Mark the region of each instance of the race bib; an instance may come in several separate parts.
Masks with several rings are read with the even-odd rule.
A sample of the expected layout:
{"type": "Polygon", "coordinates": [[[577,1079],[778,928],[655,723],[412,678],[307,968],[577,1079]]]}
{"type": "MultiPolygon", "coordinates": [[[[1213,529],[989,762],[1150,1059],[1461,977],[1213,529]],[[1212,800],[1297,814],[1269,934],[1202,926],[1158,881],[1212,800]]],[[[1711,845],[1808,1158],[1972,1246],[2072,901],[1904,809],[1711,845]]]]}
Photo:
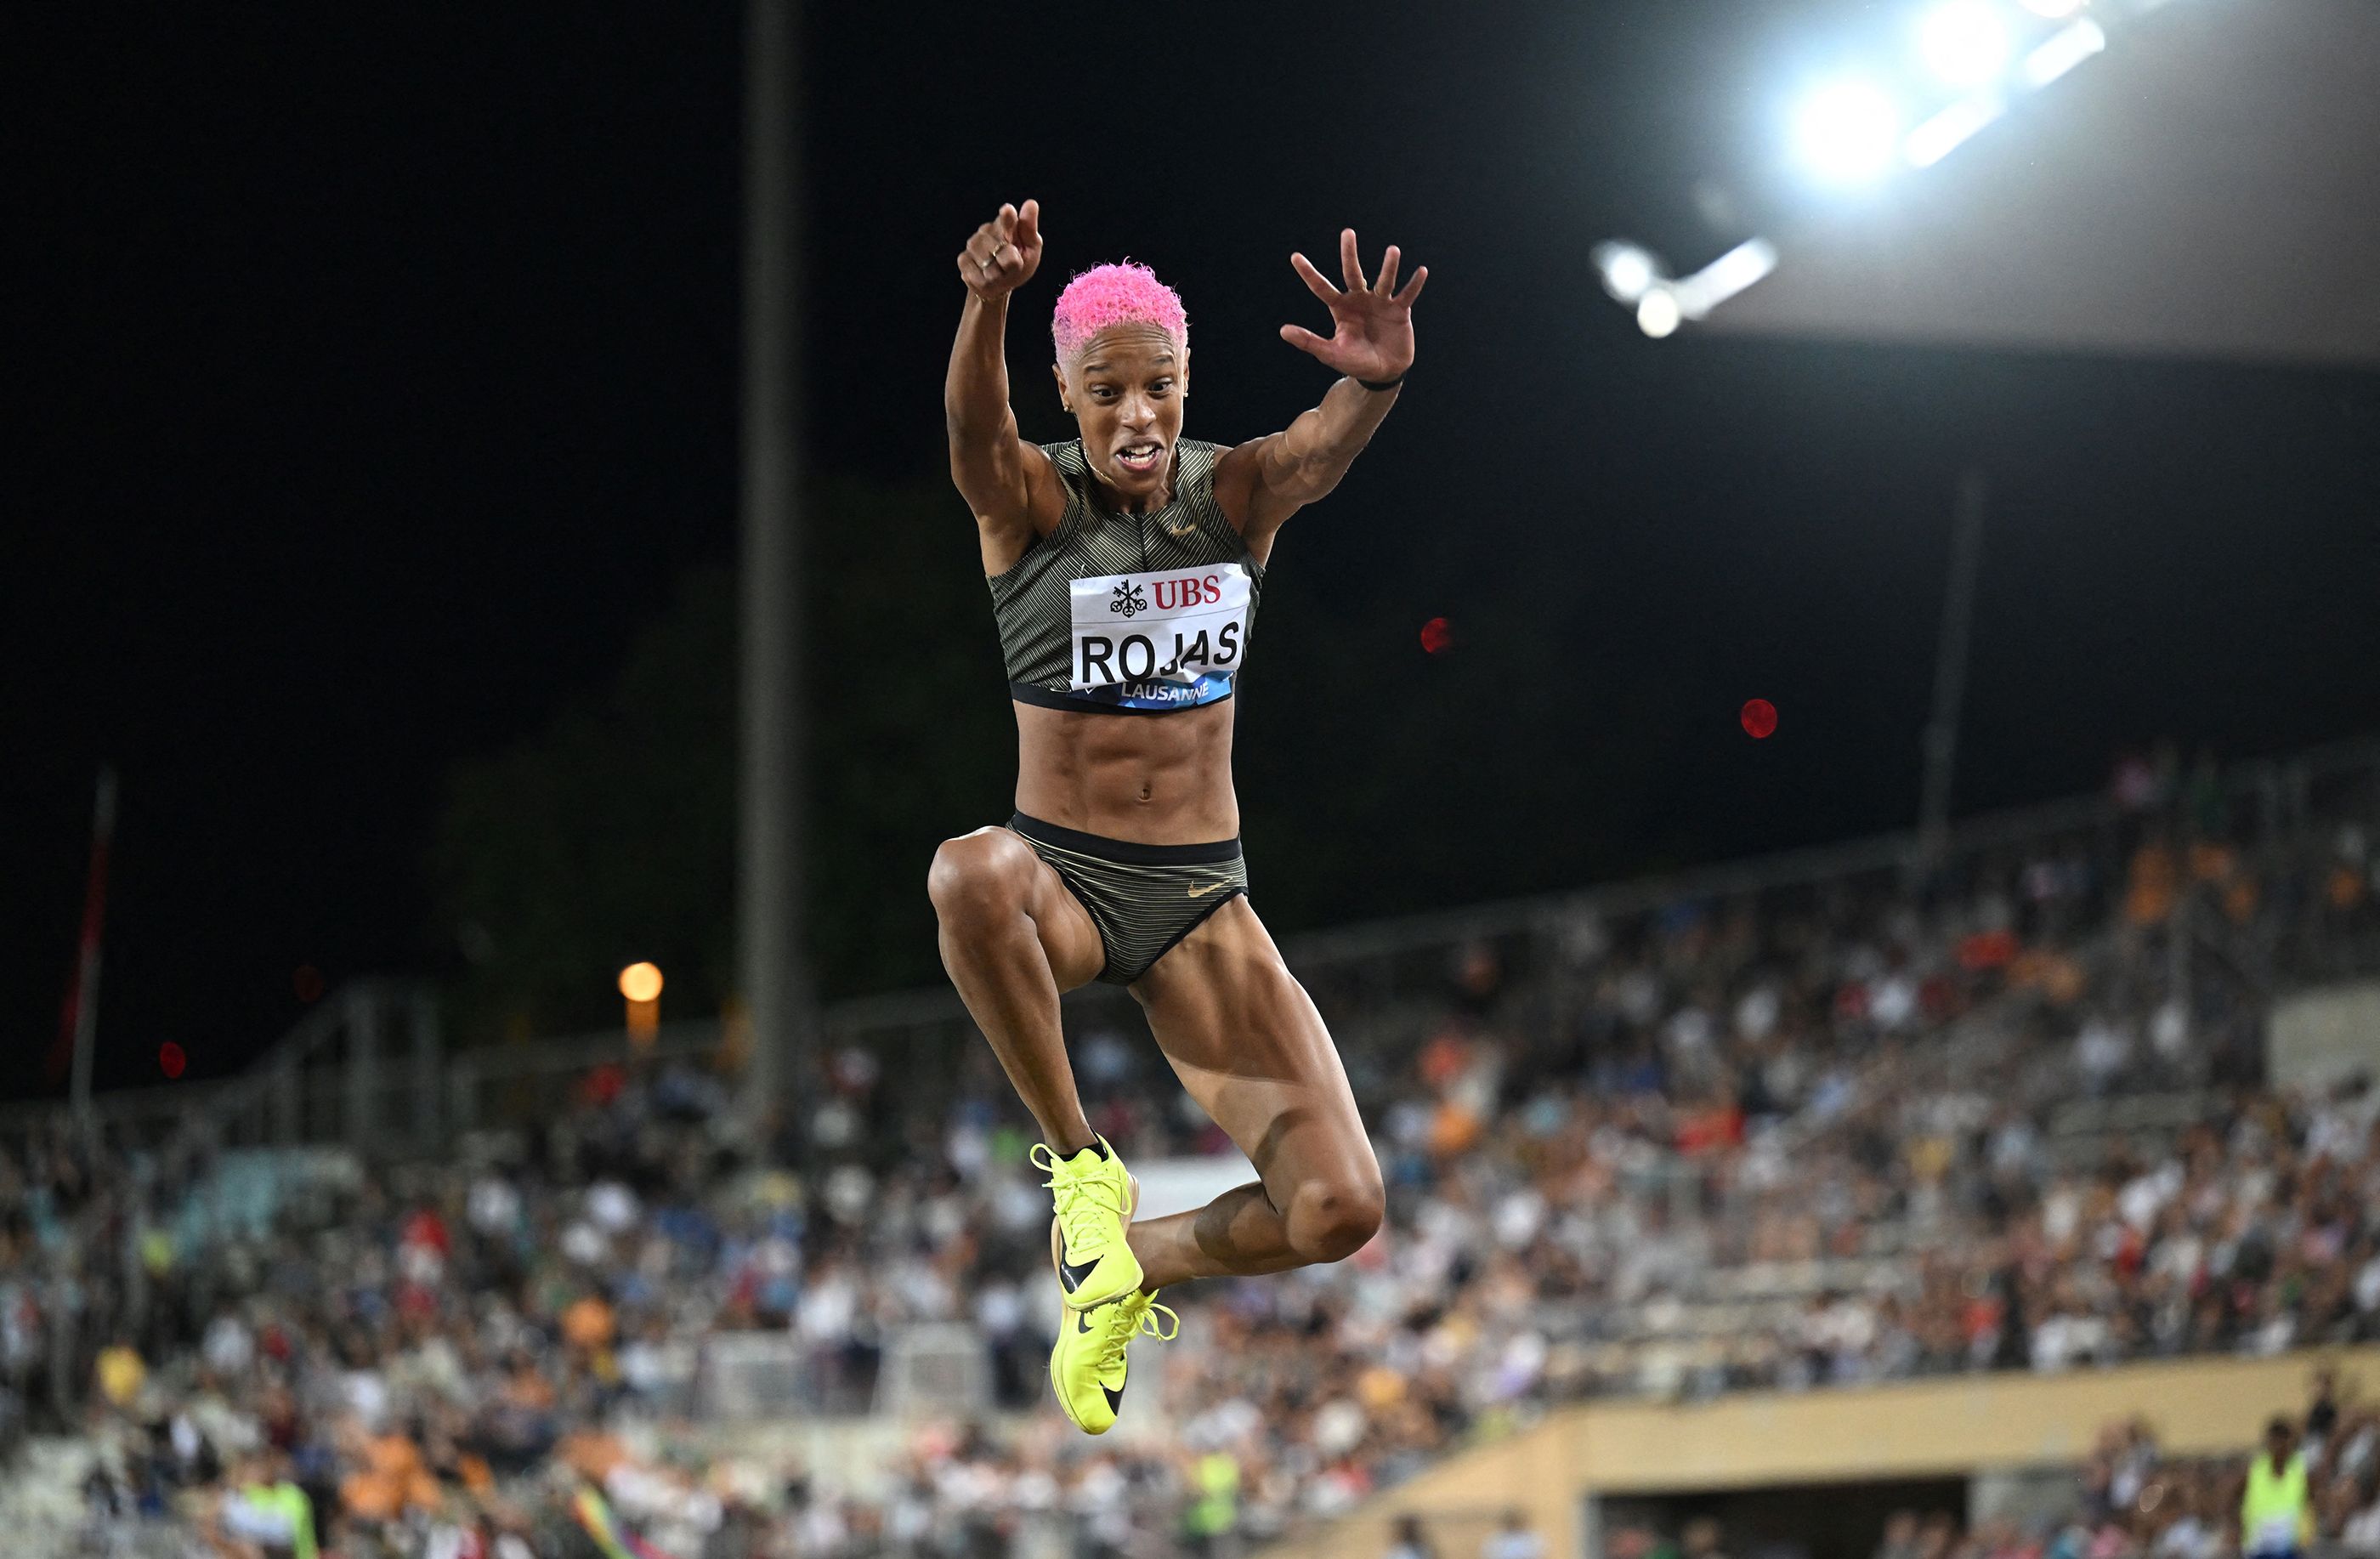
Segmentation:
{"type": "Polygon", "coordinates": [[[1245,652],[1252,580],[1243,566],[1235,564],[1072,579],[1071,583],[1072,650],[1071,688],[1079,693],[1100,689],[1103,698],[1138,707],[1163,708],[1209,702],[1227,695],[1245,652]]]}

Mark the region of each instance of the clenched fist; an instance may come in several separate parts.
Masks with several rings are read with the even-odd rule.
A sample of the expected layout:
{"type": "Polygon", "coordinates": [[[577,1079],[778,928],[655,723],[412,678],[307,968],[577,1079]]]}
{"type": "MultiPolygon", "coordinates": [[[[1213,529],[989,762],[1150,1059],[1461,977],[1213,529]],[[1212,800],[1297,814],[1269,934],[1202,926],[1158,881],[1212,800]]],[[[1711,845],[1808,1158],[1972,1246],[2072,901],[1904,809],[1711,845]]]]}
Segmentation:
{"type": "Polygon", "coordinates": [[[1038,201],[1027,199],[1021,209],[1003,203],[995,218],[978,228],[956,260],[962,279],[969,290],[986,300],[1002,298],[1029,280],[1037,269],[1042,252],[1038,201]]]}

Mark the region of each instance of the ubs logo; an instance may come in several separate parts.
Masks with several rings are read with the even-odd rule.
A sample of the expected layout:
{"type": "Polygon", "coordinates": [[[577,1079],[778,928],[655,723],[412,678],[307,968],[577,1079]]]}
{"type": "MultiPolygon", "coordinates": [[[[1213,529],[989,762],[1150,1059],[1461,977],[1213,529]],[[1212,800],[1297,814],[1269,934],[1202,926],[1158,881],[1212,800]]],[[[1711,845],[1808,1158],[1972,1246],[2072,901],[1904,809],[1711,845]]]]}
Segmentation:
{"type": "Polygon", "coordinates": [[[1127,581],[1115,586],[1110,606],[1111,613],[1123,615],[1128,619],[1148,609],[1148,604],[1139,586],[1127,581]]]}

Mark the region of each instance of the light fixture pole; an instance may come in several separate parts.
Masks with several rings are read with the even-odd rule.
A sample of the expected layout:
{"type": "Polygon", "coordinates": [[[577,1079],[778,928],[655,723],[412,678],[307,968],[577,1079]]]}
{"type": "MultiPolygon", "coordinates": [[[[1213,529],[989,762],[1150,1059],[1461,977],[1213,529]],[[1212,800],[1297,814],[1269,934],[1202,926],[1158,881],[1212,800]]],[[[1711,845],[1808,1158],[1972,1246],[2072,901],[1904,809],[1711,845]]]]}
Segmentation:
{"type": "Polygon", "coordinates": [[[78,1132],[86,1149],[96,1148],[95,1122],[91,1102],[96,1017],[102,969],[105,898],[117,803],[117,775],[113,766],[103,766],[97,779],[85,906],[76,971],[70,997],[67,1029],[71,1038],[70,1110],[78,1132]]]}
{"type": "Polygon", "coordinates": [[[1947,843],[1959,724],[1965,679],[1987,494],[1983,472],[1971,469],[1961,475],[1954,509],[1950,572],[1939,634],[1931,714],[1923,737],[1925,762],[1920,811],[1918,865],[1927,873],[1941,865],[1947,843]]]}
{"type": "Polygon", "coordinates": [[[801,524],[798,214],[800,208],[797,91],[799,10],[795,0],[747,0],[745,63],[741,547],[741,729],[739,785],[738,985],[747,1033],[744,1106],[753,1121],[764,1121],[794,1096],[812,1065],[817,1017],[803,923],[805,715],[800,635],[801,524]]]}

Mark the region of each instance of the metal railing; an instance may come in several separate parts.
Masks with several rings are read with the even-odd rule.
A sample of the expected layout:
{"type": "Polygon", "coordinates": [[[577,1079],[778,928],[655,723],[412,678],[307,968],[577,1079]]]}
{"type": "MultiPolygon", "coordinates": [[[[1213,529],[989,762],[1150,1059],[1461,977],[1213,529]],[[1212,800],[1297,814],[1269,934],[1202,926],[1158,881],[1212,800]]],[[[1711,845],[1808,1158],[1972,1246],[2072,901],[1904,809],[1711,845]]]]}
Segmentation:
{"type": "MultiPolygon", "coordinates": [[[[435,1153],[443,1139],[438,1076],[444,1059],[433,989],[419,981],[368,980],[348,983],[323,1000],[243,1072],[235,1077],[106,1092],[92,1099],[91,1123],[105,1144],[119,1151],[152,1147],[186,1127],[200,1126],[227,1148],[341,1142],[363,1151],[435,1153]]],[[[64,1102],[0,1106],[0,1142],[14,1146],[66,1129],[72,1119],[64,1102]]]]}

